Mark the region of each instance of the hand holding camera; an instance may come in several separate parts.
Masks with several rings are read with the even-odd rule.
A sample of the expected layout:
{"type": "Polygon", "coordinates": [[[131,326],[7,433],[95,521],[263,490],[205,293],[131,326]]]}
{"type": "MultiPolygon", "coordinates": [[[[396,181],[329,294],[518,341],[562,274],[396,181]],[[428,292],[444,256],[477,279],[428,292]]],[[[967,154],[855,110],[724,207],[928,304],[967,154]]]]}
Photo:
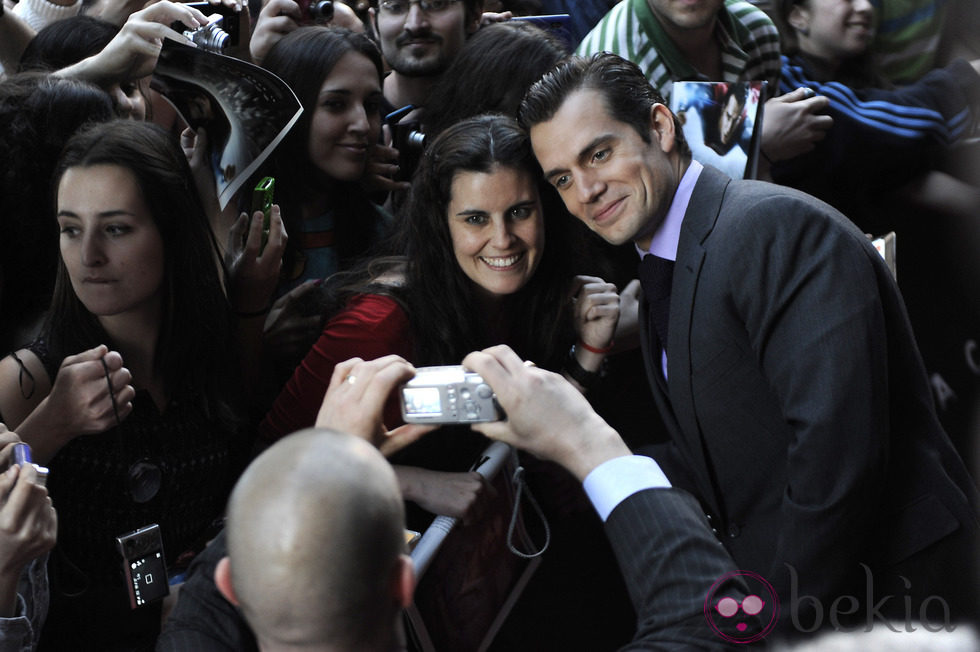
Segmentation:
{"type": "Polygon", "coordinates": [[[254,63],[261,65],[264,58],[276,42],[286,35],[303,25],[316,24],[322,25],[334,22],[335,12],[334,3],[330,0],[270,0],[263,7],[256,22],[250,45],[250,52],[254,63]]]}
{"type": "Polygon", "coordinates": [[[395,388],[412,378],[415,373],[415,368],[398,355],[390,355],[367,362],[359,358],[353,358],[336,365],[315,425],[355,434],[374,444],[384,455],[389,456],[434,429],[434,426],[408,424],[389,431],[383,423],[382,416],[385,404],[395,388]]]}
{"type": "Polygon", "coordinates": [[[595,412],[581,393],[563,377],[524,362],[507,345],[500,345],[467,355],[463,362],[464,366],[478,373],[495,391],[497,399],[507,414],[507,421],[476,424],[472,428],[492,439],[504,442],[540,457],[557,462],[574,474],[581,481],[594,468],[604,461],[631,453],[618,434],[595,412]]]}
{"type": "Polygon", "coordinates": [[[208,21],[202,12],[185,4],[161,0],[144,9],[132,14],[119,32],[100,53],[55,73],[61,76],[75,77],[108,87],[115,83],[141,78],[153,73],[164,38],[170,38],[189,45],[190,40],[170,27],[176,22],[193,29],[207,25],[208,21]]]}

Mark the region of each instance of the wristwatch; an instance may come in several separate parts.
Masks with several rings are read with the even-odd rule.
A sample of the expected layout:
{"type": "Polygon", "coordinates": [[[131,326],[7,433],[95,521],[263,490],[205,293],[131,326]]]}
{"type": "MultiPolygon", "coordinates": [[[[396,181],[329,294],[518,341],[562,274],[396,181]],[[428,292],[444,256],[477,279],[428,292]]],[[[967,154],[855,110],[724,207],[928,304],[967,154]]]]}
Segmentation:
{"type": "Polygon", "coordinates": [[[581,366],[575,355],[576,346],[573,344],[570,349],[565,365],[565,370],[569,376],[587,390],[591,390],[602,380],[605,363],[605,359],[598,372],[590,371],[581,366]]]}

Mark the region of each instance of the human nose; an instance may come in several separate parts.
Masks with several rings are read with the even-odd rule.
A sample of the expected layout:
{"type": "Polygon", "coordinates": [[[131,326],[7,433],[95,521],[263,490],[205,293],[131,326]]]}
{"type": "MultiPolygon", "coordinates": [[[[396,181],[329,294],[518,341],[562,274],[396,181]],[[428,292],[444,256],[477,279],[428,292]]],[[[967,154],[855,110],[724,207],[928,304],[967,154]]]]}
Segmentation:
{"type": "Polygon", "coordinates": [[[579,174],[575,184],[578,192],[578,200],[582,203],[591,203],[597,200],[604,188],[604,185],[596,175],[585,172],[579,174]]]}
{"type": "Polygon", "coordinates": [[[493,231],[491,237],[491,244],[496,248],[502,250],[508,249],[514,240],[514,236],[512,231],[513,227],[512,223],[505,219],[494,219],[492,225],[493,231]]]}
{"type": "Polygon", "coordinates": [[[873,7],[870,0],[854,0],[852,7],[856,13],[865,14],[871,14],[873,11],[873,7]]]}
{"type": "Polygon", "coordinates": [[[89,267],[97,267],[105,263],[105,255],[99,234],[90,231],[82,235],[81,250],[81,261],[84,266],[89,267]]]}
{"type": "Polygon", "coordinates": [[[354,133],[361,134],[367,133],[370,127],[370,121],[366,109],[360,105],[355,105],[350,116],[350,122],[348,126],[349,131],[354,133]]]}
{"type": "Polygon", "coordinates": [[[420,2],[412,2],[409,6],[405,22],[405,29],[408,31],[415,31],[426,28],[428,24],[428,15],[421,7],[420,2]]]}
{"type": "Polygon", "coordinates": [[[118,84],[113,86],[110,93],[118,115],[124,118],[130,117],[134,113],[135,107],[135,103],[121,88],[118,84]]]}

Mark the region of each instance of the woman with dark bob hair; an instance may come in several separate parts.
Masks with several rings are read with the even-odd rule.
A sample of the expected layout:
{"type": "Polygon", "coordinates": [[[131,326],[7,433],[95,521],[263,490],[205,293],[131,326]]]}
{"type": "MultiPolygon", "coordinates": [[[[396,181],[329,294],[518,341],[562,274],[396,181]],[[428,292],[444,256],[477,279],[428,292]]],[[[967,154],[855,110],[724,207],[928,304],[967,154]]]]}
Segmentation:
{"type": "MultiPolygon", "coordinates": [[[[52,601],[41,645],[75,650],[82,640],[90,650],[151,647],[160,626],[160,600],[132,610],[115,538],[153,523],[159,526],[166,563],[173,564],[183,553],[201,548],[223,511],[225,499],[252,446],[237,418],[240,401],[231,314],[222,287],[210,227],[183,153],[167,133],[151,124],[118,120],[94,126],[70,139],[53,175],[60,254],[54,297],[39,337],[31,345],[0,361],[0,411],[34,451],[35,460],[50,466],[49,490],[59,512],[58,542],[49,562],[52,601]]],[[[269,245],[275,256],[282,252],[281,223],[277,219],[269,245]]],[[[261,230],[252,229],[249,241],[256,249],[261,230]]],[[[166,581],[159,569],[150,569],[158,583],[166,581]]]]}

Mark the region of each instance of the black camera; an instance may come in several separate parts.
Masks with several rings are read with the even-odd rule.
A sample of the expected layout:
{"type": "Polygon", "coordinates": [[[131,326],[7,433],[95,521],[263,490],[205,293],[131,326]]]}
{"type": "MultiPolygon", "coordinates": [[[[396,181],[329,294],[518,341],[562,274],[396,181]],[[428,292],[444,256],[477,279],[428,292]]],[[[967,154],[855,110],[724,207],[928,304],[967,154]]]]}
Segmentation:
{"type": "Polygon", "coordinates": [[[399,151],[399,171],[395,179],[401,181],[409,181],[420,161],[426,142],[426,135],[421,130],[419,121],[410,121],[392,125],[392,145],[399,151]]]}
{"type": "Polygon", "coordinates": [[[333,19],[334,13],[334,6],[332,0],[297,0],[300,8],[301,16],[300,25],[318,24],[322,25],[328,23],[333,19]]]}
{"type": "Polygon", "coordinates": [[[116,537],[117,547],[123,559],[123,570],[127,585],[131,608],[135,609],[169,595],[169,587],[160,529],[157,524],[151,524],[126,534],[116,537]]]}

